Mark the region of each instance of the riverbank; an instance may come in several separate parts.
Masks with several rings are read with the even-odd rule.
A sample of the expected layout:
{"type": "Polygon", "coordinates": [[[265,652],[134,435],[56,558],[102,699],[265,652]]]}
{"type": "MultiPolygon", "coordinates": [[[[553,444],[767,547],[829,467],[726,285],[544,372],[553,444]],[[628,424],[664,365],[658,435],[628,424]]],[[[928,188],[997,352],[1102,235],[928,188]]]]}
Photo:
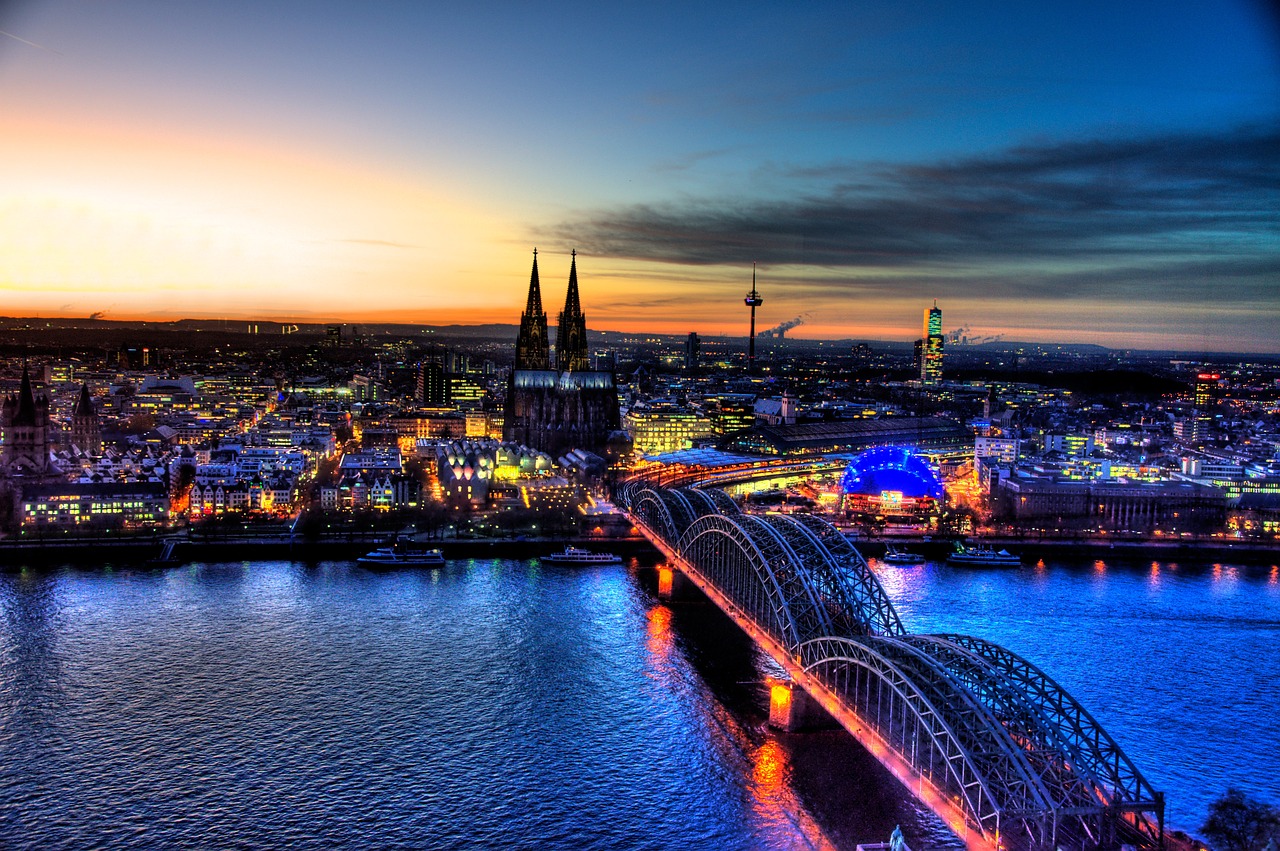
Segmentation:
{"type": "MultiPolygon", "coordinates": [[[[148,536],[0,541],[0,571],[32,566],[103,564],[143,565],[160,555],[165,540],[177,541],[173,555],[177,562],[253,559],[286,559],[306,561],[355,558],[389,541],[387,532],[338,534],[314,539],[285,535],[233,535],[204,537],[148,536]]],[[[981,543],[1018,554],[1028,566],[1046,558],[1203,563],[1227,562],[1254,565],[1280,565],[1280,547],[1274,542],[1255,542],[1232,539],[1162,540],[1125,540],[988,537],[969,539],[969,543],[981,543]]],[[[626,558],[660,559],[658,552],[644,537],[449,538],[429,542],[451,559],[482,558],[528,558],[546,555],[573,546],[613,552],[626,558]]],[[[912,550],[940,562],[954,547],[954,541],[898,537],[853,541],[865,557],[881,557],[889,547],[912,550]]]]}
{"type": "MultiPolygon", "coordinates": [[[[95,565],[146,566],[159,556],[165,541],[176,540],[172,561],[154,565],[161,567],[190,562],[283,559],[301,561],[353,559],[387,543],[390,536],[382,533],[337,536],[312,540],[282,536],[232,536],[204,539],[146,537],[0,542],[0,570],[17,570],[27,567],[43,567],[65,564],[78,566],[95,565]]],[[[612,552],[625,558],[657,559],[661,556],[644,537],[606,538],[564,538],[510,539],[452,538],[424,543],[440,548],[447,559],[530,558],[548,555],[569,546],[612,552]]]]}
{"type": "MultiPolygon", "coordinates": [[[[1075,559],[1109,559],[1205,563],[1226,562],[1249,564],[1280,564],[1280,546],[1277,542],[1247,541],[1235,539],[1157,540],[1130,540],[1023,538],[1009,537],[971,537],[965,542],[1004,549],[1021,556],[1024,564],[1032,564],[1043,558],[1065,557],[1075,559]]],[[[890,547],[918,552],[932,559],[941,560],[954,549],[955,542],[951,540],[926,540],[922,538],[895,537],[890,539],[854,540],[854,544],[864,556],[881,556],[890,547]]]]}

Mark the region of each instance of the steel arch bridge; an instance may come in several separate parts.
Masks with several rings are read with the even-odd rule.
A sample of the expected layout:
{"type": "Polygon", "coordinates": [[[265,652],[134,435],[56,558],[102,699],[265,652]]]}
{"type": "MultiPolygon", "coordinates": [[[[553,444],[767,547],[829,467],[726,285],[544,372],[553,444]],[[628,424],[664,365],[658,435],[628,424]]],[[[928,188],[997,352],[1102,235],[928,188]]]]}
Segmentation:
{"type": "Polygon", "coordinates": [[[995,644],[970,636],[908,634],[885,592],[858,552],[837,529],[814,515],[745,515],[721,490],[667,489],[642,480],[624,484],[620,500],[636,524],[673,562],[758,641],[807,692],[974,847],[1017,849],[1070,847],[1097,850],[1127,844],[1153,849],[1163,844],[1163,795],[1152,788],[1116,742],[1074,698],[1030,662],[995,644]]]}

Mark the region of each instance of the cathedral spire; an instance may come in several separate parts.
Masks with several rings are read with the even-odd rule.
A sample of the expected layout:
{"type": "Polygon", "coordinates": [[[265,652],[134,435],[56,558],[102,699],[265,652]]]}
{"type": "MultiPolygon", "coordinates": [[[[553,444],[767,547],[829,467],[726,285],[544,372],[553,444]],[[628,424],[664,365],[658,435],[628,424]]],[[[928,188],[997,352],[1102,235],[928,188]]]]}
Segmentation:
{"type": "Polygon", "coordinates": [[[544,370],[550,368],[550,361],[547,317],[542,305],[537,258],[537,250],[535,247],[526,309],[522,315],[516,351],[515,370],[544,370]]]}
{"type": "Polygon", "coordinates": [[[581,308],[576,267],[576,249],[572,253],[571,267],[564,311],[560,314],[557,335],[556,358],[557,369],[561,371],[587,371],[589,367],[588,349],[584,316],[581,308]]]}

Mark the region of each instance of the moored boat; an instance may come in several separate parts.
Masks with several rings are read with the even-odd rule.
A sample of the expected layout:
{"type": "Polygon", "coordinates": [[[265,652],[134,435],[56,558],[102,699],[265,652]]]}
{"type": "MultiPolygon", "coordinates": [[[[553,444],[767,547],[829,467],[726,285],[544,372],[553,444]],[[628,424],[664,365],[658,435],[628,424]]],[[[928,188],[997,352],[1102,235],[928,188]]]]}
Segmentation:
{"type": "Polygon", "coordinates": [[[555,553],[542,557],[542,561],[553,564],[590,565],[599,565],[619,563],[623,560],[619,556],[609,553],[598,553],[570,546],[560,553],[555,553]]]}
{"type": "Polygon", "coordinates": [[[926,560],[923,555],[889,547],[881,560],[886,563],[893,564],[919,564],[926,560]]]}
{"type": "Polygon", "coordinates": [[[394,546],[390,546],[376,549],[357,559],[357,563],[367,566],[382,567],[430,566],[441,566],[445,564],[445,559],[439,549],[407,549],[394,546]]]}
{"type": "Polygon", "coordinates": [[[991,546],[982,545],[967,547],[957,543],[955,551],[950,554],[947,559],[947,564],[954,566],[1001,567],[1016,567],[1021,565],[1020,557],[1003,549],[996,551],[991,546]]]}

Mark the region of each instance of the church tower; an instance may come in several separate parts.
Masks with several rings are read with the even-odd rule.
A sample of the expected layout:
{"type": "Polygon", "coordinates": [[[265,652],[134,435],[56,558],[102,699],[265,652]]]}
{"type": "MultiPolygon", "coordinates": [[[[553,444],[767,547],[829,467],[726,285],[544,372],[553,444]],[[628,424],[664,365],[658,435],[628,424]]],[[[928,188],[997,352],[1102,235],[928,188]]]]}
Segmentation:
{"type": "Polygon", "coordinates": [[[87,384],[83,384],[80,396],[73,412],[71,426],[71,441],[73,445],[92,456],[99,456],[102,452],[102,445],[100,421],[93,403],[87,384]]]}
{"type": "Polygon", "coordinates": [[[12,476],[42,477],[55,472],[49,457],[49,400],[44,396],[36,397],[33,391],[29,371],[25,363],[18,396],[10,396],[5,400],[2,413],[4,433],[3,449],[1,455],[5,474],[12,476]]]}
{"type": "Polygon", "coordinates": [[[522,315],[516,349],[514,370],[550,370],[550,360],[547,317],[542,305],[537,258],[537,249],[535,249],[526,309],[522,315]]]}
{"type": "Polygon", "coordinates": [[[564,311],[560,313],[554,369],[550,363],[545,315],[542,310],[535,253],[528,305],[521,321],[514,368],[510,374],[504,417],[504,438],[549,453],[554,459],[575,448],[602,453],[610,437],[620,427],[619,406],[615,377],[612,371],[592,371],[588,359],[587,332],[580,301],[575,250],[573,254],[564,311]]]}
{"type": "Polygon", "coordinates": [[[571,267],[565,306],[559,317],[556,350],[556,369],[562,372],[580,372],[590,370],[585,319],[581,308],[576,268],[576,249],[572,253],[571,267]]]}

